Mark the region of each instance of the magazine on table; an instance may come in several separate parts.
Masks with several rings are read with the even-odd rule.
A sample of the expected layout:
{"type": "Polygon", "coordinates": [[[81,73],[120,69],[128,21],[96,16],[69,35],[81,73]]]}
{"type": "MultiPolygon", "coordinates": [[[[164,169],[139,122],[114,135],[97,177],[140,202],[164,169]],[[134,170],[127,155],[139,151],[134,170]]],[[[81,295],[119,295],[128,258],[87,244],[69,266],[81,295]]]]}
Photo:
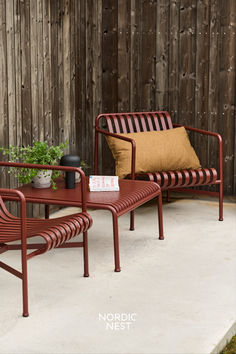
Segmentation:
{"type": "Polygon", "coordinates": [[[89,190],[92,191],[119,191],[119,185],[118,176],[102,176],[93,175],[89,176],[89,190]]]}

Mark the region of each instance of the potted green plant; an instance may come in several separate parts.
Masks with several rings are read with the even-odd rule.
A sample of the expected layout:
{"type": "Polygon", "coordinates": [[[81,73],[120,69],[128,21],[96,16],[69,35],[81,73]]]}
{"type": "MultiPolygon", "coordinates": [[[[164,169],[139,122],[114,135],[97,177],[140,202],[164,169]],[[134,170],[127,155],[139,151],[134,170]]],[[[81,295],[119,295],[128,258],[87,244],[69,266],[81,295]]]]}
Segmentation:
{"type": "MultiPolygon", "coordinates": [[[[69,143],[62,143],[57,146],[49,146],[47,142],[35,141],[32,146],[20,147],[10,145],[10,148],[0,148],[4,155],[9,155],[9,162],[16,162],[36,164],[49,165],[56,165],[59,161],[63,154],[63,150],[67,145],[69,143]]],[[[60,171],[53,170],[43,170],[24,168],[11,168],[8,173],[13,173],[20,183],[26,184],[32,181],[34,187],[39,188],[48,188],[51,184],[53,189],[56,189],[55,179],[60,175],[60,171]]]]}

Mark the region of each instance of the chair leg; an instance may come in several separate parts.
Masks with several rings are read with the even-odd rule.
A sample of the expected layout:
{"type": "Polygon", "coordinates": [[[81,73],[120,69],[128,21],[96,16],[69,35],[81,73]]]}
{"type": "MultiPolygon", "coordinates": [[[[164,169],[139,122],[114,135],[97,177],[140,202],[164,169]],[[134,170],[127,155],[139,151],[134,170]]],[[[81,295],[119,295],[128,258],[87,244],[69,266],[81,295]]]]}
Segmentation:
{"type": "Polygon", "coordinates": [[[223,183],[221,182],[219,186],[219,221],[223,221],[223,183]]]}
{"type": "Polygon", "coordinates": [[[29,316],[28,305],[28,287],[27,266],[26,251],[25,253],[22,249],[22,286],[23,304],[23,317],[27,317],[29,316]]]}
{"type": "Polygon", "coordinates": [[[162,203],[162,193],[160,193],[157,198],[158,200],[158,216],[159,232],[159,239],[162,240],[164,239],[163,226],[163,220],[162,203]]]}
{"type": "Polygon", "coordinates": [[[87,231],[83,233],[83,247],[84,263],[84,277],[89,277],[89,273],[88,256],[88,235],[87,231]]]}
{"type": "Polygon", "coordinates": [[[130,230],[133,231],[134,229],[134,211],[133,209],[130,213],[130,230]]]}
{"type": "Polygon", "coordinates": [[[45,219],[49,219],[50,209],[49,211],[50,206],[46,204],[45,205],[45,219]]]}
{"type": "Polygon", "coordinates": [[[168,191],[167,189],[167,201],[169,204],[170,200],[170,194],[171,194],[169,189],[168,191]]]}

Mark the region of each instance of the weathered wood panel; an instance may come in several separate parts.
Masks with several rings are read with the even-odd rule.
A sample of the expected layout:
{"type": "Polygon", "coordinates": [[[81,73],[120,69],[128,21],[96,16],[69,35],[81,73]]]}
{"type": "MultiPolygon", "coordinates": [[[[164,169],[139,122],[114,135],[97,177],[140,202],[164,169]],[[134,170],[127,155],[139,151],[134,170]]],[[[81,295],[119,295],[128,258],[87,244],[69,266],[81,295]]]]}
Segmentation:
{"type": "Polygon", "coordinates": [[[71,153],[75,154],[76,152],[76,134],[75,113],[76,102],[75,89],[75,81],[76,73],[75,75],[76,67],[76,48],[75,43],[76,39],[75,22],[76,18],[75,13],[75,0],[74,0],[70,2],[70,24],[71,22],[70,29],[70,56],[69,54],[70,62],[70,113],[69,132],[71,132],[70,137],[69,135],[70,143],[70,149],[71,153]]]}
{"type": "Polygon", "coordinates": [[[131,5],[130,1],[123,0],[119,0],[118,13],[118,48],[117,52],[118,58],[118,108],[117,106],[119,112],[128,112],[130,105],[130,24],[131,26],[130,19],[130,5],[131,5]]]}
{"type": "MultiPolygon", "coordinates": [[[[118,27],[118,0],[103,0],[102,5],[102,108],[103,112],[117,112],[118,108],[118,37],[117,33],[118,27]]],[[[102,149],[102,154],[105,158],[101,161],[105,171],[111,171],[111,166],[112,162],[111,155],[106,143],[104,141],[102,149]]]]}
{"type": "Polygon", "coordinates": [[[75,46],[76,52],[76,60],[75,83],[75,94],[77,103],[75,108],[75,112],[76,132],[78,133],[78,137],[76,143],[78,149],[84,158],[85,142],[85,124],[82,123],[86,121],[85,111],[86,77],[85,72],[86,74],[86,35],[85,37],[86,31],[85,2],[83,1],[75,1],[75,12],[76,40],[75,46]]]}
{"type": "Polygon", "coordinates": [[[51,79],[52,73],[51,61],[52,53],[51,48],[52,34],[51,30],[52,26],[52,21],[50,24],[50,18],[51,16],[49,3],[47,0],[43,0],[43,13],[42,17],[43,23],[43,27],[42,40],[43,46],[42,50],[43,54],[43,114],[42,119],[44,126],[44,139],[50,143],[52,143],[53,138],[52,107],[53,103],[52,94],[53,90],[52,83],[52,77],[51,79]]]}
{"type": "MultiPolygon", "coordinates": [[[[195,126],[203,129],[208,130],[208,125],[209,107],[208,103],[209,81],[209,17],[210,13],[209,0],[201,0],[197,2],[197,16],[196,39],[197,46],[196,47],[196,74],[195,97],[195,126]]],[[[201,148],[197,152],[203,166],[207,165],[208,140],[206,136],[202,135],[196,135],[194,141],[195,145],[201,148]]]]}
{"type": "MultiPolygon", "coordinates": [[[[219,76],[215,73],[219,73],[220,53],[220,5],[219,7],[220,0],[212,0],[211,3],[210,14],[210,18],[209,22],[210,28],[209,40],[210,44],[209,49],[209,80],[208,103],[208,112],[209,116],[208,121],[208,126],[209,130],[219,132],[219,96],[220,92],[219,81],[219,76]]],[[[215,142],[212,138],[209,143],[209,161],[212,161],[212,164],[216,165],[217,161],[216,156],[214,152],[215,148],[215,142]]]]}
{"type": "Polygon", "coordinates": [[[230,0],[220,4],[221,21],[220,46],[220,71],[219,75],[220,95],[220,130],[225,139],[224,140],[224,165],[223,163],[224,173],[225,189],[226,193],[231,194],[233,191],[233,179],[234,169],[233,160],[236,158],[232,149],[233,142],[235,138],[235,92],[235,71],[236,62],[235,58],[236,46],[236,38],[235,34],[236,30],[236,21],[235,17],[236,13],[236,3],[234,0],[230,0]]]}
{"type": "Polygon", "coordinates": [[[157,5],[155,1],[143,0],[140,10],[140,18],[141,16],[140,27],[141,32],[140,39],[140,51],[139,55],[140,65],[139,88],[140,104],[139,106],[142,111],[149,110],[153,110],[155,107],[155,76],[156,41],[156,7],[157,5]]]}
{"type": "Polygon", "coordinates": [[[32,143],[32,114],[31,79],[31,75],[32,71],[31,66],[30,46],[31,48],[30,37],[30,0],[25,0],[24,2],[20,1],[21,30],[21,60],[22,82],[22,90],[21,94],[22,112],[22,142],[25,146],[32,143]]]}
{"type": "Polygon", "coordinates": [[[180,18],[179,57],[179,88],[178,111],[178,121],[184,124],[188,125],[193,123],[195,114],[195,93],[196,71],[196,17],[197,13],[196,6],[196,0],[191,1],[185,0],[180,0],[180,18]]]}
{"type": "MultiPolygon", "coordinates": [[[[236,114],[235,89],[236,76],[235,72],[236,58],[236,0],[143,0],[58,0],[0,0],[0,146],[30,144],[36,139],[45,140],[55,144],[66,140],[70,141],[66,153],[77,153],[92,166],[93,160],[94,120],[96,115],[102,112],[129,111],[137,111],[157,109],[166,109],[170,111],[174,121],[221,133],[224,141],[224,189],[226,194],[236,194],[235,123],[236,114]]],[[[215,165],[217,160],[216,151],[217,145],[214,139],[207,140],[203,137],[195,137],[193,141],[203,165],[215,165]]],[[[105,173],[112,173],[111,155],[104,141],[100,150],[100,165],[105,173]]],[[[0,174],[1,185],[13,186],[14,181],[5,174],[0,174]]]]}
{"type": "Polygon", "coordinates": [[[177,121],[178,117],[179,85],[179,35],[180,37],[179,30],[179,18],[180,4],[180,0],[176,1],[177,0],[170,0],[169,25],[169,55],[168,70],[169,86],[167,91],[169,100],[167,108],[171,115],[173,120],[177,121]]]}
{"type": "Polygon", "coordinates": [[[168,63],[170,62],[169,55],[169,50],[170,44],[169,39],[170,17],[170,6],[168,2],[163,0],[157,2],[157,7],[156,30],[155,34],[156,48],[156,54],[154,58],[156,65],[156,70],[154,78],[153,77],[154,83],[155,93],[154,108],[158,107],[159,110],[169,110],[168,101],[168,91],[169,67],[168,63]]]}
{"type": "Polygon", "coordinates": [[[59,70],[58,49],[57,51],[59,39],[58,33],[59,31],[59,14],[58,3],[60,2],[52,1],[50,7],[50,20],[51,28],[50,35],[51,39],[50,44],[50,64],[51,72],[48,74],[51,79],[51,99],[52,104],[51,108],[52,128],[52,143],[58,144],[59,138],[59,104],[60,106],[59,97],[59,70]]]}
{"type": "MultiPolygon", "coordinates": [[[[6,5],[5,0],[0,0],[0,86],[0,119],[1,124],[0,129],[0,139],[1,145],[6,146],[9,144],[8,125],[8,96],[7,73],[7,51],[6,28],[6,5]]],[[[6,186],[8,183],[8,177],[6,173],[0,173],[0,179],[2,186],[6,186]]],[[[3,158],[2,155],[1,153],[1,158],[3,158]]]]}

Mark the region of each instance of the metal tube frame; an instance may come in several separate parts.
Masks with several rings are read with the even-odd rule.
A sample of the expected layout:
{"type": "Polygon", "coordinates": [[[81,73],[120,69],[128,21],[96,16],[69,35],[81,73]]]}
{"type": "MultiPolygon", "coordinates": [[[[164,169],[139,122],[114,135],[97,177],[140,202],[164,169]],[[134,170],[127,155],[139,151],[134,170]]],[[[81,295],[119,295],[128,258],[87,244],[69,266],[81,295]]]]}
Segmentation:
{"type": "MultiPolygon", "coordinates": [[[[23,193],[17,190],[12,190],[4,188],[1,188],[0,191],[7,195],[11,196],[15,196],[20,202],[21,235],[21,245],[10,245],[0,244],[1,247],[0,254],[9,250],[21,249],[21,272],[0,261],[0,267],[4,269],[22,280],[23,310],[23,317],[29,317],[28,300],[28,284],[27,265],[27,261],[30,257],[31,254],[27,255],[27,249],[35,248],[39,248],[42,244],[33,244],[27,245],[26,217],[26,200],[23,193]]],[[[86,182],[84,173],[81,169],[76,167],[62,166],[55,166],[35,164],[18,163],[10,162],[4,162],[0,161],[0,166],[23,168],[56,170],[63,171],[74,171],[79,173],[81,178],[81,187],[82,209],[83,212],[87,212],[87,209],[85,195],[86,182]]],[[[71,243],[67,245],[62,245],[58,247],[83,247],[84,257],[84,276],[89,277],[88,257],[88,248],[87,231],[83,233],[83,242],[77,242],[71,243]]],[[[45,205],[45,214],[46,218],[49,218],[49,205],[45,205]]]]}
{"type": "MultiPolygon", "coordinates": [[[[191,127],[178,124],[173,124],[174,127],[182,127],[182,126],[187,130],[197,133],[210,136],[217,138],[218,142],[218,155],[219,163],[218,161],[219,174],[219,178],[215,183],[215,184],[219,184],[219,192],[207,192],[206,194],[211,195],[214,193],[218,193],[217,194],[219,198],[219,221],[223,221],[223,147],[222,138],[220,134],[213,132],[208,131],[201,129],[191,127]]],[[[197,194],[202,194],[195,190],[194,192],[197,194]]]]}
{"type": "MultiPolygon", "coordinates": [[[[136,144],[134,140],[120,135],[118,134],[111,133],[107,131],[98,128],[98,125],[97,125],[99,117],[96,118],[95,132],[95,136],[94,165],[94,174],[97,175],[98,173],[98,134],[103,134],[108,136],[115,137],[115,138],[129,142],[132,146],[131,159],[131,179],[135,181],[135,171],[136,151],[136,144]]],[[[132,232],[135,228],[134,227],[134,211],[133,209],[130,213],[130,229],[132,232]]]]}
{"type": "MultiPolygon", "coordinates": [[[[212,136],[218,139],[218,154],[219,160],[218,164],[219,170],[219,179],[213,184],[219,184],[219,192],[215,192],[207,191],[197,190],[190,188],[174,188],[176,189],[169,188],[167,191],[167,200],[170,200],[170,190],[189,193],[198,194],[203,194],[213,196],[217,196],[219,199],[219,221],[223,221],[223,156],[222,137],[217,133],[208,131],[179,124],[173,124],[173,127],[183,127],[187,130],[192,131],[196,133],[212,136]]],[[[118,139],[124,140],[131,143],[131,155],[131,179],[135,179],[135,169],[136,147],[134,140],[115,133],[111,133],[103,129],[99,129],[99,122],[102,118],[104,114],[100,114],[100,115],[96,117],[95,124],[95,136],[94,159],[94,173],[97,174],[98,172],[98,134],[102,134],[114,137],[118,139]]],[[[133,230],[134,228],[134,219],[133,212],[131,212],[130,225],[130,229],[133,230]]],[[[141,114],[145,112],[135,112],[136,115],[141,114]]],[[[128,114],[127,112],[123,114],[128,114]]]]}

